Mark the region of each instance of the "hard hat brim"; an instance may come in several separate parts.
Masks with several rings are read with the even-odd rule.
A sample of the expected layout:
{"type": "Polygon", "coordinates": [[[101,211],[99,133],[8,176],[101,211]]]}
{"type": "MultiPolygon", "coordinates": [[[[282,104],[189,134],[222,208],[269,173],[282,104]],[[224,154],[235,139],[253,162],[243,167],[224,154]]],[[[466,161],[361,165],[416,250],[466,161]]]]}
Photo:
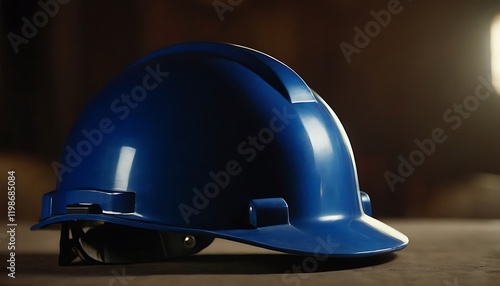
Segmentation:
{"type": "Polygon", "coordinates": [[[402,249],[408,244],[409,240],[405,235],[378,220],[363,214],[359,217],[351,218],[342,217],[315,221],[299,222],[269,226],[252,229],[216,230],[192,229],[166,226],[99,214],[68,214],[48,218],[31,227],[32,231],[55,223],[72,220],[95,220],[141,228],[151,229],[159,231],[209,236],[231,240],[278,251],[295,254],[339,257],[366,256],[396,251],[402,249]]]}

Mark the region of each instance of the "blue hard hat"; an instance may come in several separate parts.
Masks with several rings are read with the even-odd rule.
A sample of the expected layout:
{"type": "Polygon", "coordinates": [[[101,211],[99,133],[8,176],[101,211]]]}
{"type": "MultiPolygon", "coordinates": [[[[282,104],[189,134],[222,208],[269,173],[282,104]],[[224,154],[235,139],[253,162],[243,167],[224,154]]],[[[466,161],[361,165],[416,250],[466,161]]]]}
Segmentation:
{"type": "Polygon", "coordinates": [[[31,228],[36,229],[55,223],[62,223],[60,263],[64,264],[73,259],[64,248],[76,250],[86,259],[102,262],[159,260],[166,258],[193,254],[208,246],[214,238],[222,238],[289,253],[340,256],[363,256],[400,250],[408,244],[408,237],[371,216],[370,198],[359,190],[356,168],[349,140],[337,116],[321,97],[316,93],[291,69],[279,61],[263,53],[237,45],[217,43],[188,43],[165,48],[144,57],[130,66],[101,90],[89,103],[75,123],[67,139],[60,161],[52,163],[58,178],[57,189],[44,195],[40,222],[31,228]],[[138,253],[127,256],[127,238],[134,248],[145,247],[138,253]]]}

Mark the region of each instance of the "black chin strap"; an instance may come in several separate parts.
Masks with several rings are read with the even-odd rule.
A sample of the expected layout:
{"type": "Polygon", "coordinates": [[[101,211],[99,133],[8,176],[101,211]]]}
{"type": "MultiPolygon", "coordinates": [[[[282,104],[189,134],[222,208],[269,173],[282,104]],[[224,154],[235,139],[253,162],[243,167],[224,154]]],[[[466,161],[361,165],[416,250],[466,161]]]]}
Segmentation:
{"type": "Polygon", "coordinates": [[[154,230],[134,228],[130,227],[107,223],[93,227],[85,232],[78,221],[62,222],[61,230],[59,262],[61,266],[71,265],[76,258],[80,258],[82,264],[104,264],[150,262],[167,260],[172,258],[192,255],[200,251],[209,245],[213,241],[212,237],[195,236],[183,234],[159,232],[154,230]]]}
{"type": "Polygon", "coordinates": [[[61,227],[60,246],[59,260],[58,262],[60,266],[65,266],[70,265],[76,258],[80,258],[81,263],[88,264],[101,264],[102,262],[94,259],[88,255],[83,249],[80,243],[80,238],[84,235],[84,231],[76,221],[70,221],[68,222],[63,222],[61,227]],[[73,238],[69,238],[70,232],[72,237],[73,238]]]}
{"type": "Polygon", "coordinates": [[[76,250],[74,247],[74,244],[73,239],[69,239],[69,222],[63,222],[61,226],[60,244],[59,242],[60,250],[58,264],[62,266],[69,265],[72,261],[78,257],[76,250]]]}

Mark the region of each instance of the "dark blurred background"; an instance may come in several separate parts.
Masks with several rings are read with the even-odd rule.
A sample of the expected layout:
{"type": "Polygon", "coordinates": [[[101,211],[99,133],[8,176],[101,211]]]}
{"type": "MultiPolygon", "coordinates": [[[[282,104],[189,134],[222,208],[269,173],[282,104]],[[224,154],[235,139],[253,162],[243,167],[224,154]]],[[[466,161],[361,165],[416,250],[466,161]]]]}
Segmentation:
{"type": "MultiPolygon", "coordinates": [[[[59,155],[70,127],[85,104],[100,88],[128,65],[148,53],[166,46],[187,41],[220,41],[245,45],[272,55],[290,66],[329,103],[342,121],[351,141],[356,158],[361,188],[371,195],[375,216],[413,216],[500,217],[500,97],[493,93],[488,99],[482,100],[455,131],[443,118],[443,113],[475,94],[479,75],[489,80],[491,70],[490,27],[495,15],[500,13],[500,0],[400,1],[399,14],[392,14],[390,23],[376,34],[365,47],[350,55],[349,64],[340,47],[341,42],[354,46],[355,26],[364,31],[367,23],[374,20],[371,10],[377,12],[397,2],[393,0],[361,1],[332,0],[314,1],[188,0],[156,1],[102,1],[78,0],[4,1],[0,3],[0,61],[0,184],[6,185],[6,169],[17,170],[19,216],[35,220],[39,214],[42,194],[54,189],[56,177],[50,165],[59,155]],[[434,128],[442,128],[448,137],[444,143],[436,145],[435,151],[402,182],[396,182],[392,191],[384,174],[389,171],[397,175],[400,155],[407,159],[412,151],[419,149],[413,141],[430,138],[434,128]],[[24,20],[41,25],[35,31],[23,36],[24,20]],[[51,15],[44,12],[43,3],[52,2],[51,15]]],[[[2,194],[0,203],[5,204],[6,198],[2,194]]]]}

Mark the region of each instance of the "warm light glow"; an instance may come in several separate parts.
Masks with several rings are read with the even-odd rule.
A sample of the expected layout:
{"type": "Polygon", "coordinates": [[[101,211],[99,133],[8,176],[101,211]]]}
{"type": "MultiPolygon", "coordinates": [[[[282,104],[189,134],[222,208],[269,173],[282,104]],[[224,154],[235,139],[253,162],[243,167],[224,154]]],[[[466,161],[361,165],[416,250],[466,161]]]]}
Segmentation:
{"type": "Polygon", "coordinates": [[[492,79],[492,83],[498,93],[500,93],[500,14],[494,18],[491,27],[491,36],[490,34],[491,42],[491,61],[492,79]]]}

